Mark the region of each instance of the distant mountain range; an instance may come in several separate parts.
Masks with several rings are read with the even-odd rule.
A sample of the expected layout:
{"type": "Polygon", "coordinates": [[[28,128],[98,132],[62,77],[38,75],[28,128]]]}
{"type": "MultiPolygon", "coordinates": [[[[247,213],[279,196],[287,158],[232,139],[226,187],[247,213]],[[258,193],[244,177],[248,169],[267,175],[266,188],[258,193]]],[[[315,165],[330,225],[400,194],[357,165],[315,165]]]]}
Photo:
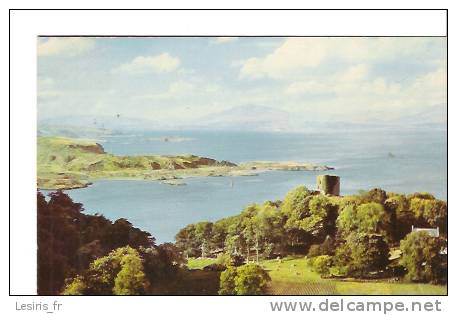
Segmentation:
{"type": "Polygon", "coordinates": [[[197,129],[207,129],[238,130],[273,131],[285,131],[290,128],[291,116],[288,112],[264,106],[254,105],[245,105],[232,108],[219,112],[210,114],[204,117],[198,122],[187,125],[188,128],[197,129]]]}
{"type": "Polygon", "coordinates": [[[426,108],[426,109],[419,112],[408,115],[406,115],[395,121],[396,123],[409,124],[446,124],[447,120],[447,108],[446,104],[438,104],[426,108]]]}
{"type": "Polygon", "coordinates": [[[351,130],[372,128],[395,127],[404,128],[409,126],[414,128],[428,126],[446,128],[446,104],[438,104],[427,108],[420,112],[409,114],[399,118],[373,121],[362,123],[339,121],[306,121],[301,117],[282,110],[265,106],[253,105],[246,105],[234,107],[220,112],[209,114],[195,122],[177,125],[166,122],[145,119],[125,117],[119,115],[109,116],[66,116],[38,121],[38,132],[42,135],[52,135],[71,136],[78,135],[82,137],[99,136],[104,134],[121,133],[134,130],[223,130],[250,131],[266,131],[279,132],[283,131],[296,132],[331,132],[342,128],[351,130]]]}

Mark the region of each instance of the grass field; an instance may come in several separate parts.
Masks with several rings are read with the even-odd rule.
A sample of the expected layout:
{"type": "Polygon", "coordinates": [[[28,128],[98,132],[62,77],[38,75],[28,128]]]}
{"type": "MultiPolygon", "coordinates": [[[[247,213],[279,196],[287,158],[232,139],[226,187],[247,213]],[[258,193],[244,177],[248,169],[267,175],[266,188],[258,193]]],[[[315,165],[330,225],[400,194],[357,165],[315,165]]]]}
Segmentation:
{"type": "MultiPolygon", "coordinates": [[[[276,260],[269,260],[261,262],[262,267],[268,271],[272,280],[269,287],[268,294],[277,295],[447,295],[447,286],[427,284],[406,283],[398,282],[391,283],[385,281],[371,282],[346,281],[331,279],[322,279],[320,275],[311,270],[305,257],[286,257],[279,262],[276,260]]],[[[201,269],[208,265],[214,263],[214,259],[189,259],[188,266],[191,269],[201,269]]]]}
{"type": "Polygon", "coordinates": [[[194,259],[190,258],[188,261],[187,267],[190,269],[203,269],[204,267],[212,264],[215,263],[215,259],[205,258],[194,259]]]}

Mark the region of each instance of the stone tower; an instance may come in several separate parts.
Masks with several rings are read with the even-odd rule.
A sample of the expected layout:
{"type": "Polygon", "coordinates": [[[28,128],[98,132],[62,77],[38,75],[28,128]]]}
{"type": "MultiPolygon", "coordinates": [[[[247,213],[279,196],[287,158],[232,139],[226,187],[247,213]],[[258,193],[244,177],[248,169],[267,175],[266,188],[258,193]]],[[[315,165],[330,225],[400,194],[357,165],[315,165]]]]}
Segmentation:
{"type": "Polygon", "coordinates": [[[329,195],[339,196],[340,192],[340,178],[339,176],[327,175],[318,175],[317,178],[317,189],[322,193],[329,195]]]}

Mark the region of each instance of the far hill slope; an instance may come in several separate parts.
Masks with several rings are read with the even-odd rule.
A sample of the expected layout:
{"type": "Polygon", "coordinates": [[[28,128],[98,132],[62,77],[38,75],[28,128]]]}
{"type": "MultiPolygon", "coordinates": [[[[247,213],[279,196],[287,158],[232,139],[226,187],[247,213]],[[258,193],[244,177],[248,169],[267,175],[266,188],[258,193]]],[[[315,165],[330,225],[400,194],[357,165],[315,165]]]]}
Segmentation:
{"type": "Polygon", "coordinates": [[[38,137],[38,154],[37,158],[38,174],[37,182],[38,188],[47,189],[68,189],[85,187],[96,179],[141,179],[162,180],[166,183],[173,184],[178,183],[168,180],[173,180],[187,177],[253,175],[260,171],[269,170],[327,170],[329,167],[297,162],[268,162],[262,161],[245,163],[239,166],[228,161],[218,161],[212,158],[189,155],[170,156],[166,155],[124,156],[118,156],[106,153],[101,145],[92,140],[73,139],[57,137],[38,137]]]}

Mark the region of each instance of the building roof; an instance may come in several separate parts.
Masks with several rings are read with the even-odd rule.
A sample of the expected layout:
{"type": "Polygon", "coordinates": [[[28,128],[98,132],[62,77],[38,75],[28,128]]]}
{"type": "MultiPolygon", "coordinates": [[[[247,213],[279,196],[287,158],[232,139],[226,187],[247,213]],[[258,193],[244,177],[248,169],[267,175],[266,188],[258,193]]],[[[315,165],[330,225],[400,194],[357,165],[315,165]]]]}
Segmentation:
{"type": "Polygon", "coordinates": [[[435,237],[439,237],[439,227],[435,228],[415,228],[413,225],[412,227],[412,232],[418,232],[422,231],[427,232],[430,236],[435,237]]]}

